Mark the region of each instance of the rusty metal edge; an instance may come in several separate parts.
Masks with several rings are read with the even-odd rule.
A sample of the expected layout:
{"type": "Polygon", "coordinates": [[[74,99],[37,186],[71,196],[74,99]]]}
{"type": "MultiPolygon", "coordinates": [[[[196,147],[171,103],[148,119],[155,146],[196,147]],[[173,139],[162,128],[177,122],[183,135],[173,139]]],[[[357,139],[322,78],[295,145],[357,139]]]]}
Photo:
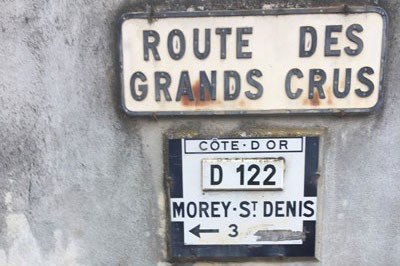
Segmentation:
{"type": "Polygon", "coordinates": [[[121,92],[120,105],[122,110],[130,116],[197,116],[202,115],[206,116],[211,115],[285,115],[289,114],[322,115],[342,115],[350,113],[353,114],[365,114],[374,112],[382,106],[384,94],[383,88],[384,78],[383,68],[386,62],[387,42],[387,35],[389,19],[387,13],[382,7],[376,6],[350,6],[344,5],[335,7],[322,7],[283,9],[279,8],[275,9],[257,10],[238,10],[228,11],[224,10],[206,11],[177,11],[155,12],[149,9],[147,12],[130,12],[122,14],[117,22],[118,32],[118,43],[119,55],[118,68],[121,85],[121,92]],[[146,19],[150,20],[155,19],[173,17],[207,17],[216,16],[220,17],[227,16],[257,16],[280,15],[305,14],[322,14],[320,13],[333,14],[347,14],[370,13],[376,13],[381,15],[383,20],[383,26],[380,73],[379,84],[379,92],[377,101],[375,105],[369,108],[321,109],[291,109],[259,110],[237,111],[230,110],[218,111],[176,111],[154,112],[143,112],[131,111],[126,107],[125,102],[123,75],[123,61],[122,38],[122,24],[128,19],[146,19]]]}

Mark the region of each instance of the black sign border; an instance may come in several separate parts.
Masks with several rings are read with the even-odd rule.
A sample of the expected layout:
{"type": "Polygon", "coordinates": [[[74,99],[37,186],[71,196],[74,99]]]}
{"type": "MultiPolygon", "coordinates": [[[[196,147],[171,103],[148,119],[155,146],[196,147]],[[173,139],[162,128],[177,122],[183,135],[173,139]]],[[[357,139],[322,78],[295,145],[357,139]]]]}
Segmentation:
{"type": "MultiPolygon", "coordinates": [[[[169,256],[171,261],[217,260],[235,260],[239,258],[263,258],[286,257],[306,257],[315,258],[316,229],[316,221],[303,221],[303,229],[306,235],[306,239],[302,245],[184,245],[184,227],[183,222],[169,222],[169,256]]],[[[169,207],[171,198],[183,198],[182,175],[182,139],[169,139],[168,144],[169,190],[168,205],[169,207]]],[[[305,172],[304,197],[317,197],[318,162],[319,154],[319,136],[305,136],[305,172]]],[[[168,215],[171,214],[169,209],[168,215]]]]}
{"type": "Polygon", "coordinates": [[[281,8],[261,10],[245,10],[223,11],[179,11],[157,12],[150,10],[147,12],[133,12],[123,14],[119,19],[117,24],[118,28],[119,68],[119,72],[121,87],[121,100],[120,105],[123,111],[131,116],[172,116],[177,115],[182,116],[186,115],[190,116],[197,115],[241,115],[296,114],[320,114],[371,113],[380,107],[382,104],[384,93],[383,89],[384,75],[383,68],[386,62],[388,17],[387,12],[382,8],[378,6],[349,6],[345,5],[338,7],[304,8],[282,9],[281,8]],[[377,103],[373,106],[369,108],[319,109],[296,110],[290,109],[264,110],[246,110],[206,111],[174,111],[142,112],[132,111],[127,108],[125,102],[123,68],[122,30],[122,24],[129,19],[140,19],[147,18],[150,23],[152,19],[158,19],[172,17],[191,17],[244,16],[290,15],[295,14],[356,14],[359,13],[377,13],[381,15],[383,19],[383,27],[380,74],[379,85],[379,93],[377,103]]]}

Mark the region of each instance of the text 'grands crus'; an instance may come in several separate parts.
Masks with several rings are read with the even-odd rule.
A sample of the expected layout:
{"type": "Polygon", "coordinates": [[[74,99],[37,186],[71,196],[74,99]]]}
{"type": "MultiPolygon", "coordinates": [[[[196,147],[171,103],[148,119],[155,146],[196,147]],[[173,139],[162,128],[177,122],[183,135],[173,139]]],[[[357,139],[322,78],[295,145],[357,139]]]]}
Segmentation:
{"type": "MultiPolygon", "coordinates": [[[[223,70],[223,80],[217,80],[217,65],[214,70],[201,70],[195,78],[191,77],[188,70],[182,70],[179,76],[171,76],[167,70],[152,73],[134,72],[130,78],[130,91],[134,100],[141,101],[145,99],[151,90],[154,94],[156,101],[181,101],[183,96],[192,101],[217,100],[217,89],[223,89],[223,101],[236,100],[242,93],[247,99],[254,100],[261,98],[264,93],[264,88],[269,84],[263,84],[260,80],[264,72],[258,67],[250,68],[243,78],[236,70],[223,70]],[[192,82],[193,78],[199,81],[199,94],[194,94],[192,82]],[[154,75],[154,84],[149,84],[148,75],[154,75]],[[177,84],[177,88],[170,88],[173,80],[177,84]]],[[[166,40],[161,40],[159,32],[152,30],[142,30],[143,44],[143,57],[144,61],[156,62],[161,60],[172,59],[178,63],[188,53],[192,53],[199,62],[207,59],[210,55],[211,48],[219,49],[219,60],[225,60],[230,57],[239,60],[250,60],[253,56],[249,36],[253,34],[253,27],[239,27],[237,28],[216,28],[215,31],[208,28],[204,29],[194,28],[192,34],[188,36],[178,29],[174,29],[169,32],[166,40]],[[160,45],[166,45],[167,54],[160,54],[160,45]],[[228,45],[234,45],[234,49],[229,49],[235,53],[230,55],[227,49],[228,45]],[[212,47],[212,41],[217,43],[212,47]]],[[[374,83],[368,77],[374,73],[374,69],[369,66],[363,66],[357,69],[348,68],[342,69],[334,68],[327,71],[320,68],[302,69],[296,68],[288,69],[282,82],[281,88],[273,88],[284,90],[286,95],[289,99],[296,99],[303,96],[313,100],[315,91],[320,99],[325,99],[326,86],[332,87],[333,95],[337,98],[344,98],[353,93],[362,98],[370,96],[375,88],[374,83]],[[308,85],[304,87],[294,86],[295,81],[304,78],[308,76],[308,85]],[[352,81],[355,77],[361,86],[356,87],[352,81]],[[340,77],[345,77],[345,82],[339,82],[340,77]]],[[[319,34],[313,26],[301,26],[298,31],[299,37],[298,46],[293,45],[294,49],[298,49],[298,58],[311,58],[319,53],[323,53],[324,58],[347,56],[351,58],[358,56],[363,52],[364,44],[363,40],[360,36],[364,29],[360,24],[352,24],[347,27],[340,25],[325,25],[325,32],[319,34]],[[341,40],[337,35],[341,32],[345,33],[346,42],[352,44],[348,46],[341,45],[342,49],[337,48],[341,40]],[[317,40],[324,37],[323,47],[317,48],[317,40]]]]}

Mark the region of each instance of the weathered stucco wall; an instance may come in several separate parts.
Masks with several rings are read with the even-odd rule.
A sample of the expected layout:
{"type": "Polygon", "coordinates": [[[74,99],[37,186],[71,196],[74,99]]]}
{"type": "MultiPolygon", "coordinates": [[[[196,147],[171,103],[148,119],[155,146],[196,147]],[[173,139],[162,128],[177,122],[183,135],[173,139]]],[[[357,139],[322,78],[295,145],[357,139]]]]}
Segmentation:
{"type": "Polygon", "coordinates": [[[321,183],[318,238],[319,244],[319,262],[292,260],[240,263],[195,263],[195,265],[347,265],[398,265],[400,249],[400,192],[400,107],[399,103],[400,27],[400,1],[346,1],[349,5],[381,5],[389,13],[388,49],[385,67],[384,104],[376,113],[366,116],[262,116],[176,117],[148,118],[128,117],[119,108],[120,86],[118,74],[117,19],[124,12],[146,10],[146,4],[152,4],[155,10],[249,9],[341,5],[344,1],[155,1],[23,1],[4,0],[0,4],[0,244],[0,265],[167,265],[166,249],[163,136],[173,131],[184,130],[210,135],[278,128],[326,128],[322,136],[321,183]]]}

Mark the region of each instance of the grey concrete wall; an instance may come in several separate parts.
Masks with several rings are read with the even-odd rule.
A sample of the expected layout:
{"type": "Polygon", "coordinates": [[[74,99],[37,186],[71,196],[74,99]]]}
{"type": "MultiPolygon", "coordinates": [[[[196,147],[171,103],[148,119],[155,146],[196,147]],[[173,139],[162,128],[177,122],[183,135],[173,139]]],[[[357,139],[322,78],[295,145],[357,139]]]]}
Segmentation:
{"type": "Polygon", "coordinates": [[[273,128],[300,128],[319,127],[327,129],[322,137],[321,182],[319,228],[319,262],[293,260],[243,263],[194,263],[203,265],[399,265],[400,244],[400,106],[399,102],[400,28],[400,1],[253,1],[181,1],[175,0],[152,2],[155,10],[220,9],[262,8],[265,4],[284,7],[353,4],[378,4],[386,9],[390,17],[388,41],[388,59],[385,66],[384,103],[382,108],[372,115],[336,117],[332,116],[180,117],[146,118],[128,117],[119,109],[119,94],[117,34],[116,20],[124,12],[145,10],[146,3],[135,1],[44,1],[2,0],[0,7],[0,265],[138,265],[168,265],[166,251],[163,134],[178,130],[190,130],[209,135],[273,128]]]}

